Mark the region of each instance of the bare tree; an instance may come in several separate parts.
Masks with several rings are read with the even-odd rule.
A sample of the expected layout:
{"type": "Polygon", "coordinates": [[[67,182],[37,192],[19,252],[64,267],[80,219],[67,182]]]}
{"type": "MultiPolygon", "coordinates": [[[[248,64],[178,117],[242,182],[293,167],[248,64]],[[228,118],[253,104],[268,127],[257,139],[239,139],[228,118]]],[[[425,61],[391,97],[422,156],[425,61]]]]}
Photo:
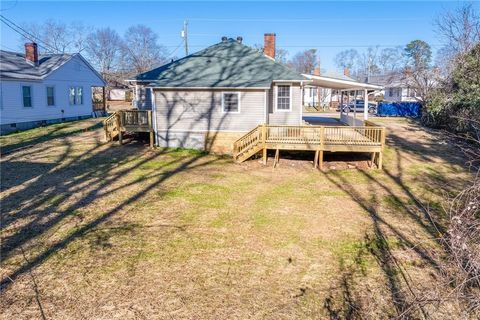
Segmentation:
{"type": "Polygon", "coordinates": [[[480,15],[476,12],[472,3],[467,3],[452,11],[447,11],[438,17],[435,23],[437,32],[446,43],[446,47],[450,50],[453,55],[463,54],[471,50],[476,43],[480,42],[480,15]]]}
{"type": "Polygon", "coordinates": [[[381,69],[383,73],[387,73],[399,70],[404,66],[404,61],[403,48],[399,47],[393,48],[386,48],[382,49],[379,55],[378,60],[378,64],[381,69]]]}
{"type": "Polygon", "coordinates": [[[338,67],[344,69],[344,68],[353,69],[357,60],[358,60],[359,55],[356,49],[349,49],[340,52],[335,56],[334,61],[337,66],[338,67]]]}
{"type": "Polygon", "coordinates": [[[317,60],[316,49],[310,49],[297,53],[288,63],[289,66],[295,70],[300,73],[306,73],[310,74],[313,73],[315,66],[316,68],[317,60]]]}
{"type": "Polygon", "coordinates": [[[33,35],[35,39],[27,39],[23,37],[21,38],[22,46],[25,41],[30,41],[34,40],[40,42],[41,48],[44,52],[53,53],[64,53],[79,52],[83,50],[85,42],[85,31],[86,29],[81,22],[74,22],[69,25],[63,22],[50,19],[41,24],[33,23],[27,24],[23,24],[23,28],[33,35]]]}
{"type": "Polygon", "coordinates": [[[106,80],[110,80],[111,74],[118,70],[117,69],[122,46],[122,40],[116,31],[109,28],[102,28],[104,29],[99,29],[89,35],[86,40],[86,47],[85,49],[88,55],[89,59],[106,80]]]}
{"type": "Polygon", "coordinates": [[[135,72],[140,73],[145,72],[161,64],[166,62],[166,52],[165,48],[159,45],[157,41],[158,37],[151,28],[143,25],[136,25],[127,29],[124,37],[123,50],[125,61],[135,72]]]}
{"type": "MultiPolygon", "coordinates": [[[[277,48],[275,51],[275,61],[276,61],[282,64],[287,65],[288,61],[287,58],[289,53],[288,50],[281,48],[277,48]]],[[[252,47],[256,50],[260,52],[263,52],[264,48],[262,44],[255,43],[252,47]]]]}
{"type": "Polygon", "coordinates": [[[376,47],[372,47],[366,48],[368,49],[357,56],[358,74],[364,75],[366,77],[366,81],[368,82],[369,76],[373,74],[377,74],[381,71],[378,66],[378,46],[376,47]]]}
{"type": "Polygon", "coordinates": [[[275,52],[275,60],[278,62],[282,64],[287,65],[287,59],[289,52],[285,49],[281,48],[277,48],[275,52]]]}

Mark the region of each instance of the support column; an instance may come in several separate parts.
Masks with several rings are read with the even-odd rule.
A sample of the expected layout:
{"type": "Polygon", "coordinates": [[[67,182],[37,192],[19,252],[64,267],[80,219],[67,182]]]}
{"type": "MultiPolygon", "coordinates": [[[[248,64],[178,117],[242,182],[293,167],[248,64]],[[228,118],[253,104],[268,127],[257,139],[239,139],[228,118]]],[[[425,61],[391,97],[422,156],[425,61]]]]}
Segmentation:
{"type": "Polygon", "coordinates": [[[102,88],[103,104],[103,111],[106,112],[106,90],[104,85],[102,88]]]}
{"type": "Polygon", "coordinates": [[[364,120],[368,120],[368,90],[366,89],[364,89],[364,120]]]}
{"type": "Polygon", "coordinates": [[[356,113],[356,109],[357,103],[356,105],[357,90],[354,90],[353,102],[354,114],[354,120],[353,124],[355,127],[356,123],[356,118],[357,120],[356,113]]]}
{"type": "Polygon", "coordinates": [[[323,170],[323,165],[324,151],[322,150],[320,150],[319,155],[319,166],[320,170],[323,170]]]}

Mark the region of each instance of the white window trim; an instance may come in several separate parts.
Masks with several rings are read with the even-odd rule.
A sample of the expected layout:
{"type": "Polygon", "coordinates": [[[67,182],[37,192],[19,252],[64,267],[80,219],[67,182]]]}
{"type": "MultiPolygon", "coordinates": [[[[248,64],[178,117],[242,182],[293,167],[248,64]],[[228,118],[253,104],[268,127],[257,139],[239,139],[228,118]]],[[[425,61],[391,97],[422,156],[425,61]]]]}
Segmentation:
{"type": "Polygon", "coordinates": [[[239,114],[241,111],[241,97],[240,92],[232,92],[222,91],[222,98],[221,103],[222,113],[226,113],[239,114]],[[224,107],[224,95],[227,94],[236,94],[238,98],[238,111],[226,111],[224,107]]]}
{"type": "Polygon", "coordinates": [[[274,107],[275,112],[291,112],[292,110],[292,83],[282,83],[279,85],[285,86],[289,85],[289,109],[279,109],[277,108],[278,102],[278,84],[275,85],[274,96],[274,107]]]}
{"type": "Polygon", "coordinates": [[[77,99],[77,97],[80,97],[80,95],[78,95],[78,89],[81,88],[82,95],[81,93],[81,99],[80,103],[77,103],[74,105],[80,105],[80,106],[84,105],[84,87],[82,86],[76,86],[75,89],[75,103],[77,99]]]}
{"type": "Polygon", "coordinates": [[[76,104],[76,86],[72,85],[68,86],[68,101],[70,106],[75,106],[76,104]],[[70,99],[70,94],[72,88],[74,89],[73,100],[73,104],[72,101],[70,99]]]}
{"type": "Polygon", "coordinates": [[[55,85],[45,85],[45,89],[46,97],[45,95],[46,102],[46,106],[49,107],[56,107],[57,105],[57,98],[56,89],[55,85]],[[54,101],[53,105],[49,105],[48,102],[48,88],[51,87],[53,88],[53,97],[54,101]]]}
{"type": "Polygon", "coordinates": [[[33,85],[31,84],[22,84],[24,83],[20,84],[20,92],[22,104],[22,108],[32,108],[34,107],[33,98],[33,85]],[[24,86],[30,87],[30,96],[31,106],[28,107],[24,105],[23,94],[23,87],[26,87],[24,86]]]}

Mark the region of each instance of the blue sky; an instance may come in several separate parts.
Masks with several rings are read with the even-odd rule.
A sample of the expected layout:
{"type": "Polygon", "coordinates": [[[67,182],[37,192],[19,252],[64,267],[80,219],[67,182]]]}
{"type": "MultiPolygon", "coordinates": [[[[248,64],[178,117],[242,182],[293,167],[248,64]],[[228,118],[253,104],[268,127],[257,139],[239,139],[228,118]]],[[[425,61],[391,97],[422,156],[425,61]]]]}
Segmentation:
{"type": "MultiPolygon", "coordinates": [[[[275,32],[277,36],[277,47],[288,49],[291,58],[296,52],[306,49],[317,48],[322,61],[322,68],[329,69],[334,68],[333,57],[340,51],[352,47],[360,51],[369,45],[382,47],[401,45],[415,39],[421,39],[430,43],[434,49],[440,48],[441,42],[434,31],[433,21],[442,11],[454,8],[459,5],[460,1],[316,1],[298,2],[252,1],[244,2],[222,1],[211,2],[197,1],[193,2],[175,1],[164,2],[156,1],[91,1],[87,2],[67,1],[2,1],[2,14],[17,23],[40,22],[50,18],[67,22],[80,21],[93,28],[110,27],[122,34],[131,25],[141,23],[151,27],[159,36],[159,42],[167,47],[170,53],[181,43],[180,32],[184,18],[189,20],[189,42],[193,52],[220,41],[221,36],[235,37],[241,35],[247,45],[262,44],[264,32],[275,32]]],[[[19,49],[19,36],[2,24],[1,29],[1,49],[19,49]]],[[[184,54],[181,47],[175,54],[180,57],[184,54]]],[[[479,9],[479,2],[475,2],[475,7],[479,9]]]]}

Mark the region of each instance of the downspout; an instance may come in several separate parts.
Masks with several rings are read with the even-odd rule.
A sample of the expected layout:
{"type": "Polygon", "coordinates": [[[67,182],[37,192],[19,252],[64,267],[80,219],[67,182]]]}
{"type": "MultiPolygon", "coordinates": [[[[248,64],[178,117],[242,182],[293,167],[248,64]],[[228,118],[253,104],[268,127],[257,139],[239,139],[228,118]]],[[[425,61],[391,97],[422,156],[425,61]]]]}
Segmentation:
{"type": "Polygon", "coordinates": [[[154,88],[152,86],[151,91],[152,110],[152,122],[154,133],[154,145],[157,146],[158,146],[158,141],[157,130],[158,132],[157,125],[156,106],[155,96],[154,92],[154,88]]]}

